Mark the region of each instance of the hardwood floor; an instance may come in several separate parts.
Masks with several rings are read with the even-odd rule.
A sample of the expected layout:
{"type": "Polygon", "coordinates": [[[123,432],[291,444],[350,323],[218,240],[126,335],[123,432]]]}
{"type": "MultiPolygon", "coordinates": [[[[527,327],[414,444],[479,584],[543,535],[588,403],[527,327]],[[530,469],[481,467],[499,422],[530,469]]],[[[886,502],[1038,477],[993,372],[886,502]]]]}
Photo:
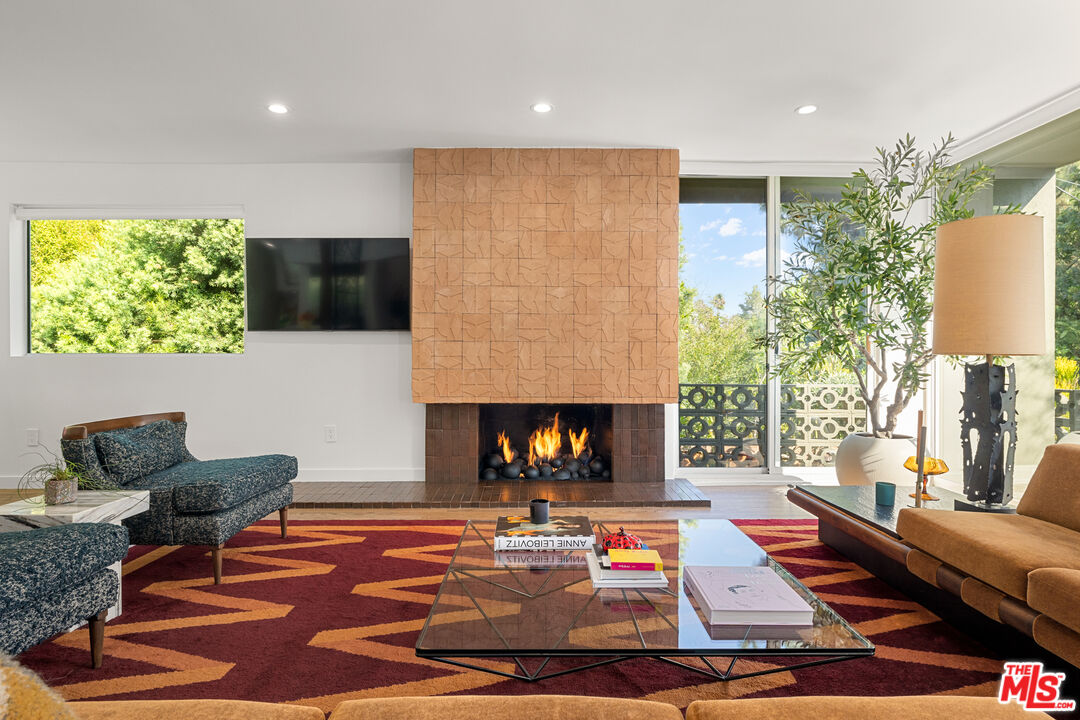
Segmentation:
{"type": "MultiPolygon", "coordinates": [[[[553,507],[552,513],[571,510],[586,513],[592,518],[610,521],[691,518],[767,519],[812,518],[809,514],[789,502],[786,498],[787,487],[783,485],[773,486],[715,486],[698,488],[711,502],[711,507],[605,507],[558,504],[553,507]]],[[[477,519],[488,520],[506,514],[506,508],[295,508],[290,510],[290,518],[300,520],[339,519],[477,519]]],[[[523,512],[528,504],[522,504],[523,512]]]]}
{"type": "Polygon", "coordinates": [[[647,483],[578,482],[570,481],[506,481],[446,483],[406,482],[299,482],[294,484],[294,508],[330,507],[341,508],[516,508],[536,497],[544,497],[556,503],[585,507],[708,507],[710,500],[695,486],[683,478],[663,482],[647,483]]]}
{"type": "MultiPolygon", "coordinates": [[[[786,498],[787,487],[783,485],[770,486],[755,485],[751,486],[713,486],[696,488],[711,501],[711,507],[599,507],[557,503],[556,508],[581,510],[598,519],[615,520],[632,520],[688,518],[768,519],[811,518],[809,514],[791,504],[786,498]]],[[[293,507],[288,514],[291,520],[345,519],[492,519],[507,512],[505,508],[306,508],[293,507]]],[[[0,504],[20,499],[17,490],[0,490],[0,504]]],[[[277,520],[276,512],[266,518],[277,520]]]]}

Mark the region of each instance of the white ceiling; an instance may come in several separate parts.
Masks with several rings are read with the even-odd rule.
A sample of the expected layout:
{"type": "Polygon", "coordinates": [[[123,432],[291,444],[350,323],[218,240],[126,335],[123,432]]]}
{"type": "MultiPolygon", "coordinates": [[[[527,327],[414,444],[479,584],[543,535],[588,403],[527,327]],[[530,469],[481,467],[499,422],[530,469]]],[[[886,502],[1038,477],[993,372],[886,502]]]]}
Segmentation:
{"type": "Polygon", "coordinates": [[[455,0],[0,0],[0,161],[202,162],[326,162],[404,160],[412,146],[657,146],[681,148],[683,161],[774,162],[848,162],[865,160],[874,147],[909,132],[926,141],[949,131],[971,142],[1080,85],[1075,42],[1080,26],[1080,1],[1058,0],[1030,3],[977,0],[818,0],[774,1],[728,0],[455,0]],[[294,108],[288,116],[272,116],[264,107],[275,100],[294,108]],[[554,103],[555,111],[543,117],[528,106],[541,99],[554,103]],[[821,107],[815,115],[797,117],[792,109],[807,102],[821,107]]]}

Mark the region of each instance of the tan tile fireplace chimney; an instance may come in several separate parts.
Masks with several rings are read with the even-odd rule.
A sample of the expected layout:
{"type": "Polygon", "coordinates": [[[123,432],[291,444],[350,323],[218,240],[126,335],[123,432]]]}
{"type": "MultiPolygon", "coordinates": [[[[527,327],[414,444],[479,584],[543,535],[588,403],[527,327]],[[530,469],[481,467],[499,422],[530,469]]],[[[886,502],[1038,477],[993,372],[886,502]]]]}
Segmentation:
{"type": "MultiPolygon", "coordinates": [[[[656,425],[657,405],[677,402],[678,250],[678,151],[650,149],[486,148],[415,149],[413,186],[412,389],[414,401],[430,404],[549,403],[596,403],[653,406],[648,412],[616,415],[650,419],[645,425],[656,425]]],[[[428,419],[428,457],[475,479],[475,428],[463,433],[468,448],[462,457],[432,456],[432,442],[446,449],[453,445],[431,431],[467,423],[471,410],[428,419]]],[[[656,434],[634,446],[651,465],[647,473],[626,471],[626,479],[656,479],[656,434]]],[[[634,458],[628,446],[616,452],[634,458]]]]}

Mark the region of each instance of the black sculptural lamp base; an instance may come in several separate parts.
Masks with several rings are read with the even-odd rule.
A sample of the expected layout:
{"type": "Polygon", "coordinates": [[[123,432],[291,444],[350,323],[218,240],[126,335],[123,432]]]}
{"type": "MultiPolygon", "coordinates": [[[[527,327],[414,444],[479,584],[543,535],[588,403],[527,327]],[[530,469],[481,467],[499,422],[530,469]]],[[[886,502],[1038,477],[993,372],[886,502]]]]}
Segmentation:
{"type": "Polygon", "coordinates": [[[1006,505],[1012,500],[1013,468],[1016,440],[1016,389],[1014,365],[1002,366],[994,365],[992,356],[987,356],[987,363],[965,365],[965,386],[962,394],[961,443],[963,451],[964,495],[973,503],[987,508],[1006,505]]]}
{"type": "Polygon", "coordinates": [[[967,501],[956,499],[954,502],[954,510],[959,511],[985,512],[989,513],[1008,514],[1016,514],[1016,508],[1006,505],[989,503],[974,501],[967,501]]]}

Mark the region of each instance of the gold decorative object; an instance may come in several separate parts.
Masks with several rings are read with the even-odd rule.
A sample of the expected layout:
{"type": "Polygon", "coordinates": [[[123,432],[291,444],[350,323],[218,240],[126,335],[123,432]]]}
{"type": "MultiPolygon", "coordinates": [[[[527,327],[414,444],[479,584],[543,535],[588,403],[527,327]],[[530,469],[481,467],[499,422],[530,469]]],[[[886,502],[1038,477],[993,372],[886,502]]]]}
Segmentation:
{"type": "MultiPolygon", "coordinates": [[[[932,475],[939,475],[948,472],[949,468],[943,460],[935,458],[925,458],[922,467],[921,490],[921,495],[920,499],[923,501],[932,501],[940,499],[927,493],[927,489],[928,477],[932,475]]],[[[910,471],[914,472],[918,472],[918,461],[916,456],[911,456],[904,462],[904,467],[910,471]]],[[[909,494],[909,497],[916,498],[915,492],[909,494]]]]}

